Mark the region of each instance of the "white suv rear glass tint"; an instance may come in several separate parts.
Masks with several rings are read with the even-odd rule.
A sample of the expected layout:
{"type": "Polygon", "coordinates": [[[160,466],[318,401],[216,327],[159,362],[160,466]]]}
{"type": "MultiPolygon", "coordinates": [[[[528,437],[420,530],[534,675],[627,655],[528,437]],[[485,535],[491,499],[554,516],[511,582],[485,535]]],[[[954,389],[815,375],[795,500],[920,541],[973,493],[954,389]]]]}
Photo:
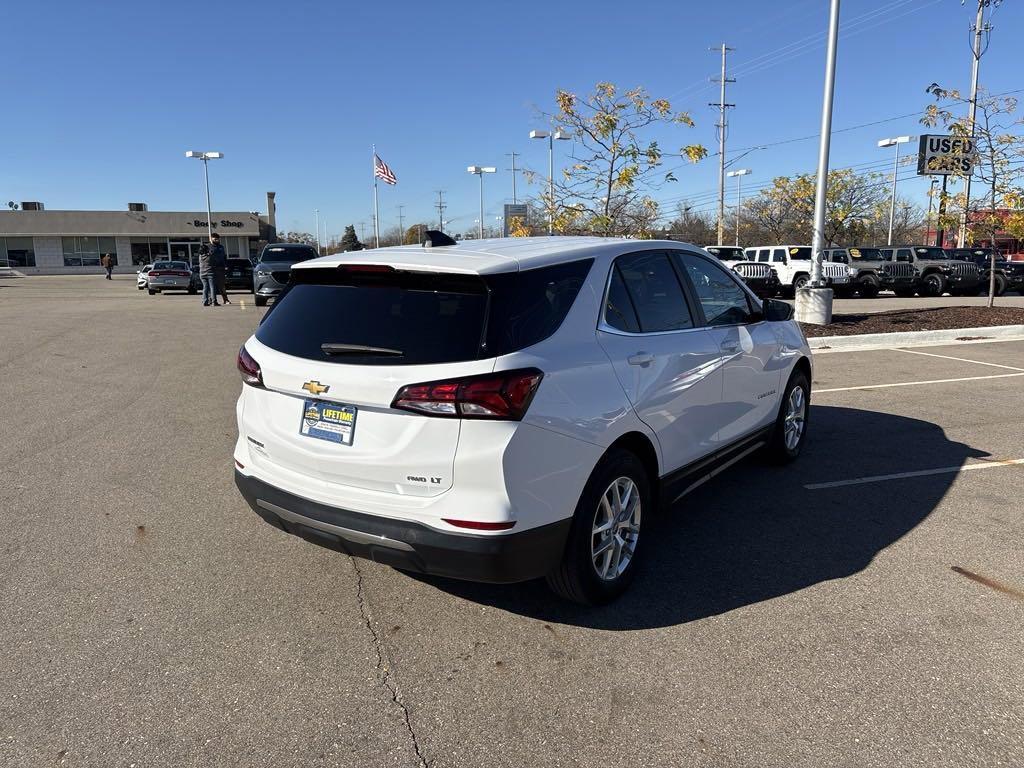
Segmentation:
{"type": "Polygon", "coordinates": [[[377,365],[407,365],[444,363],[500,356],[540,342],[559,328],[577,295],[593,261],[585,260],[521,272],[481,276],[403,271],[381,272],[359,272],[325,268],[296,270],[292,272],[294,283],[265,316],[255,335],[262,343],[287,355],[342,364],[377,365]]]}

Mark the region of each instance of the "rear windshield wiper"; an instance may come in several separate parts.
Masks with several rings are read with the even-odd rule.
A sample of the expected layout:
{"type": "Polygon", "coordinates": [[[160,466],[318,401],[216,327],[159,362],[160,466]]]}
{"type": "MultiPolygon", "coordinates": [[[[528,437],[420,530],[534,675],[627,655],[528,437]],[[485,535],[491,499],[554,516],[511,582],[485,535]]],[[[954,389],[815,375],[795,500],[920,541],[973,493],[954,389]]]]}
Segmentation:
{"type": "Polygon", "coordinates": [[[339,343],[322,343],[321,348],[323,353],[330,356],[358,355],[396,356],[397,357],[404,356],[404,351],[395,349],[362,345],[339,343]]]}

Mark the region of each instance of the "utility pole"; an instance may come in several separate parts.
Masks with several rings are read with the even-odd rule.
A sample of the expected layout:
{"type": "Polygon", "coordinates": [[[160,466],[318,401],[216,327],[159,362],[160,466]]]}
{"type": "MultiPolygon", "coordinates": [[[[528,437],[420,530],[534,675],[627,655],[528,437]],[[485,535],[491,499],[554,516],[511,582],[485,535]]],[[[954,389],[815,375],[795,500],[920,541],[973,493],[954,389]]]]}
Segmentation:
{"type": "Polygon", "coordinates": [[[321,255],[321,242],[320,237],[319,214],[319,209],[314,209],[315,217],[316,225],[315,223],[316,233],[316,244],[317,256],[321,255]]]}
{"type": "Polygon", "coordinates": [[[516,176],[517,172],[516,163],[516,159],[520,154],[513,151],[506,156],[511,156],[511,169],[506,169],[511,171],[512,177],[512,203],[517,205],[517,189],[516,185],[517,181],[516,176]]]}
{"type": "MultiPolygon", "coordinates": [[[[974,36],[972,47],[972,80],[969,107],[968,124],[969,136],[974,139],[980,60],[983,53],[982,46],[982,35],[991,32],[990,26],[984,24],[984,10],[992,0],[978,0],[978,6],[976,19],[973,29],[974,36]]],[[[964,248],[968,222],[968,213],[970,200],[972,171],[965,179],[964,206],[962,211],[958,236],[958,247],[964,248]]]]}
{"type": "Polygon", "coordinates": [[[398,245],[404,245],[404,230],[403,221],[404,221],[402,212],[404,207],[402,204],[398,206],[399,230],[399,241],[398,245]]]}
{"type": "Polygon", "coordinates": [[[435,206],[438,211],[439,221],[439,231],[444,231],[444,211],[447,207],[443,199],[444,190],[438,190],[437,193],[438,197],[438,201],[435,206]]]}
{"type": "Polygon", "coordinates": [[[723,245],[724,239],[725,195],[725,150],[727,127],[726,109],[736,106],[725,102],[726,84],[735,82],[735,78],[728,78],[726,74],[727,53],[735,49],[731,49],[723,42],[719,48],[713,48],[709,50],[721,52],[721,73],[719,79],[712,78],[712,82],[720,83],[720,99],[718,103],[708,103],[712,106],[719,108],[719,120],[716,124],[719,140],[719,183],[717,229],[717,242],[719,246],[723,245]]]}

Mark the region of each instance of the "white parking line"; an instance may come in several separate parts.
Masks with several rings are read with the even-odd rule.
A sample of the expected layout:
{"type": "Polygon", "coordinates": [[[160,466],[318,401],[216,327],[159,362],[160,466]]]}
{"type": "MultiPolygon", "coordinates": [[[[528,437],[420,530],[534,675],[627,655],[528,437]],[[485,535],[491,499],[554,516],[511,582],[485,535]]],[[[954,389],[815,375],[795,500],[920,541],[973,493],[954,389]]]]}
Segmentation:
{"type": "Polygon", "coordinates": [[[922,352],[917,350],[913,350],[900,348],[896,348],[893,350],[907,353],[927,356],[963,362],[989,366],[1017,371],[1024,372],[1024,368],[988,362],[967,359],[939,354],[922,352]]]}
{"type": "Polygon", "coordinates": [[[881,384],[819,389],[814,389],[813,394],[862,390],[871,390],[884,388],[960,382],[1024,376],[1024,371],[1017,373],[999,374],[993,375],[943,379],[881,384]]]}
{"type": "Polygon", "coordinates": [[[847,480],[809,484],[805,484],[804,488],[810,490],[825,489],[917,477],[941,474],[957,473],[974,470],[996,468],[1020,465],[1024,465],[1024,459],[1015,459],[1002,461],[983,462],[972,464],[884,475],[864,477],[847,480]]]}

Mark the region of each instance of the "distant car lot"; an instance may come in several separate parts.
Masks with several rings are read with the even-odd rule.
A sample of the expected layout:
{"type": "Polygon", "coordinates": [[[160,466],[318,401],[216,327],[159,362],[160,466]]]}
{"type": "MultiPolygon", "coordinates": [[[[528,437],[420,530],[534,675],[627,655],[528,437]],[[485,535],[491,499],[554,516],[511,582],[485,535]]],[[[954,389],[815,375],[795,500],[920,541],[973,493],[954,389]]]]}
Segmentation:
{"type": "MultiPolygon", "coordinates": [[[[0,401],[0,522],[5,532],[0,597],[0,765],[98,764],[415,766],[520,765],[951,766],[1024,764],[1024,563],[1019,498],[1024,475],[1021,415],[1012,408],[1024,382],[1024,341],[816,355],[811,438],[802,461],[780,472],[749,460],[699,489],[671,512],[628,606],[585,610],[554,601],[541,584],[494,587],[415,577],[376,564],[348,559],[270,530],[246,509],[232,484],[230,463],[238,382],[234,356],[263,311],[247,300],[216,315],[197,312],[185,296],[155,302],[135,290],[134,275],[108,282],[100,276],[0,280],[0,322],[19,329],[0,346],[4,393],[0,401]],[[74,408],[45,406],[38,387],[50,380],[77,396],[74,408]]],[[[874,311],[954,299],[863,300],[874,311]]]]}

